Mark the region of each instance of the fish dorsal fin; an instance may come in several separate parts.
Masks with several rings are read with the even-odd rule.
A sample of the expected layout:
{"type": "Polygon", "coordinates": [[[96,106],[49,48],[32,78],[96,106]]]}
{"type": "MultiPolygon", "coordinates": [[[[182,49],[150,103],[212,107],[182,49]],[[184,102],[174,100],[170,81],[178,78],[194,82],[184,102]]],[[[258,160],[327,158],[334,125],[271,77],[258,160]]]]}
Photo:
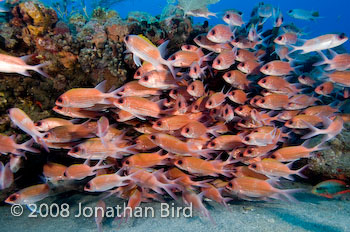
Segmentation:
{"type": "Polygon", "coordinates": [[[155,47],[156,47],[147,37],[141,34],[138,35],[138,36],[143,39],[151,45],[155,47]]]}
{"type": "Polygon", "coordinates": [[[169,43],[169,40],[166,41],[162,43],[162,44],[158,46],[158,49],[162,57],[165,57],[166,55],[167,50],[166,48],[169,43]]]}
{"type": "Polygon", "coordinates": [[[96,86],[95,85],[95,89],[99,90],[100,92],[104,93],[106,89],[106,85],[107,81],[105,80],[103,81],[96,86]]]}

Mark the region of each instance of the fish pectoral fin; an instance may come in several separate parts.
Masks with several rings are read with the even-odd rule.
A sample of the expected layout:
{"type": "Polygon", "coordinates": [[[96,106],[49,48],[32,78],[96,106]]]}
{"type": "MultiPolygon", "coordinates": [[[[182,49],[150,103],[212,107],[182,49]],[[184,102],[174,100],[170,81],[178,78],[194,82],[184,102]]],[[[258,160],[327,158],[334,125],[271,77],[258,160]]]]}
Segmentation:
{"type": "Polygon", "coordinates": [[[142,65],[139,57],[134,54],[133,57],[134,62],[138,67],[142,65]]]}
{"type": "Polygon", "coordinates": [[[28,77],[32,75],[26,70],[20,72],[16,72],[22,75],[27,76],[28,76],[28,77]]]}

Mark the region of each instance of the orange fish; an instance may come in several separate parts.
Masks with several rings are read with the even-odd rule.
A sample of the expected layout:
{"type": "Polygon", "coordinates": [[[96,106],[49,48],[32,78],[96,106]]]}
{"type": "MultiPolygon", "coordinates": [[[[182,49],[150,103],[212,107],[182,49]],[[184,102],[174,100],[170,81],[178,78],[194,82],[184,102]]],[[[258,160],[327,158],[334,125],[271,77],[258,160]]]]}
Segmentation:
{"type": "Polygon", "coordinates": [[[312,124],[305,121],[304,123],[306,124],[311,131],[311,132],[303,136],[302,139],[307,139],[315,136],[321,134],[325,135],[325,136],[322,141],[328,141],[340,134],[343,128],[344,121],[343,121],[342,117],[338,116],[337,115],[333,121],[327,117],[323,117],[323,125],[327,128],[323,129],[319,129],[312,125],[312,124]]]}
{"type": "Polygon", "coordinates": [[[346,87],[350,87],[350,71],[336,71],[331,73],[327,73],[325,74],[329,79],[329,80],[339,85],[346,87]]]}
{"type": "Polygon", "coordinates": [[[214,60],[212,65],[212,69],[213,68],[217,70],[224,70],[230,68],[235,62],[236,55],[237,49],[234,48],[233,50],[229,51],[224,51],[217,56],[214,60]]]}
{"type": "Polygon", "coordinates": [[[114,165],[101,165],[103,161],[102,159],[94,166],[92,167],[88,165],[89,161],[89,159],[88,159],[82,164],[74,164],[69,166],[65,171],[65,177],[67,177],[67,179],[81,180],[89,176],[91,176],[96,175],[96,171],[100,169],[104,169],[112,166],[114,165]]]}
{"type": "Polygon", "coordinates": [[[115,91],[112,92],[116,93],[114,94],[120,97],[133,96],[146,97],[155,95],[159,95],[162,93],[159,89],[155,88],[149,88],[139,84],[138,81],[130,81],[115,91]]]}
{"type": "Polygon", "coordinates": [[[9,136],[4,135],[0,134],[0,153],[2,154],[6,154],[11,153],[17,155],[22,156],[25,154],[21,151],[29,151],[35,153],[39,153],[39,151],[31,147],[33,143],[33,139],[21,144],[17,144],[14,140],[14,136],[9,137],[9,136]]]}
{"type": "Polygon", "coordinates": [[[336,70],[339,71],[344,71],[350,68],[350,54],[345,53],[343,54],[338,54],[334,51],[330,49],[329,50],[330,52],[332,57],[333,57],[331,60],[326,57],[322,52],[318,52],[322,59],[322,61],[316,63],[312,66],[318,66],[327,64],[328,66],[323,69],[326,71],[336,70]]]}
{"type": "Polygon", "coordinates": [[[267,75],[280,76],[288,75],[295,69],[291,67],[289,62],[287,62],[276,60],[277,61],[272,61],[266,64],[260,68],[260,70],[263,74],[267,75]]]}
{"type": "Polygon", "coordinates": [[[267,182],[263,180],[250,177],[244,177],[239,177],[234,179],[228,183],[227,188],[237,195],[241,198],[249,200],[257,200],[269,198],[282,199],[286,199],[293,202],[297,201],[289,194],[298,191],[296,190],[281,190],[273,187],[267,182]]]}
{"type": "Polygon", "coordinates": [[[230,27],[226,25],[220,24],[219,24],[215,26],[208,32],[207,36],[208,40],[209,40],[215,43],[225,43],[229,42],[234,39],[234,35],[230,27]]]}
{"type": "Polygon", "coordinates": [[[47,62],[33,66],[26,64],[26,60],[27,61],[33,56],[31,55],[19,57],[16,57],[4,54],[0,54],[0,72],[7,73],[17,73],[26,76],[31,76],[28,72],[28,70],[32,70],[37,72],[41,74],[43,76],[48,78],[49,76],[44,72],[40,69],[50,64],[47,62]]]}
{"type": "Polygon", "coordinates": [[[147,168],[152,167],[158,165],[164,165],[168,162],[165,161],[170,157],[169,153],[165,154],[164,155],[162,150],[158,151],[160,152],[150,153],[141,153],[135,154],[127,158],[123,163],[123,167],[128,167],[143,168],[147,168]]]}
{"type": "Polygon", "coordinates": [[[151,42],[145,37],[142,35],[127,35],[124,39],[127,48],[133,55],[134,61],[137,66],[141,66],[141,59],[152,64],[157,70],[163,69],[162,65],[166,65],[169,69],[175,78],[175,72],[173,68],[172,63],[164,59],[162,59],[169,41],[166,41],[159,46],[158,48],[151,42]]]}
{"type": "Polygon", "coordinates": [[[41,200],[49,196],[50,190],[48,184],[37,184],[39,185],[34,185],[23,189],[9,196],[5,201],[6,203],[11,204],[18,204],[25,205],[32,204],[41,200]]]}
{"type": "Polygon", "coordinates": [[[144,117],[153,117],[158,118],[161,112],[160,106],[156,103],[149,100],[145,98],[139,97],[131,96],[129,97],[123,97],[118,99],[113,102],[115,106],[132,114],[136,117],[145,120],[144,117]]]}
{"type": "Polygon", "coordinates": [[[223,75],[223,79],[229,84],[236,88],[238,88],[242,90],[247,89],[250,82],[247,79],[247,75],[243,73],[238,70],[232,70],[227,72],[223,75]]]}
{"type": "Polygon", "coordinates": [[[171,73],[167,71],[161,71],[153,70],[143,75],[138,82],[141,85],[148,88],[154,88],[163,90],[172,89],[178,87],[178,85],[171,73]]]}
{"type": "Polygon", "coordinates": [[[56,163],[50,163],[52,162],[45,164],[43,167],[43,175],[44,175],[46,180],[56,182],[54,181],[64,180],[65,178],[64,174],[67,168],[65,165],[60,164],[56,163]]]}
{"type": "Polygon", "coordinates": [[[231,47],[229,43],[215,43],[211,41],[207,38],[206,34],[201,34],[197,36],[196,36],[194,40],[195,43],[199,46],[208,50],[216,53],[220,53],[225,50],[232,50],[232,45],[231,47]]]}
{"type": "Polygon", "coordinates": [[[310,157],[310,153],[321,150],[326,149],[328,148],[326,147],[322,147],[321,144],[311,148],[307,148],[308,140],[301,145],[297,146],[293,146],[283,147],[273,152],[270,156],[270,158],[277,160],[281,162],[288,162],[297,160],[301,158],[306,158],[310,157]]]}
{"type": "Polygon", "coordinates": [[[333,92],[334,86],[332,82],[324,82],[324,83],[316,87],[315,90],[316,93],[321,95],[328,96],[333,92]]]}
{"type": "Polygon", "coordinates": [[[109,93],[105,93],[103,92],[105,87],[106,81],[104,81],[94,88],[79,88],[71,89],[66,92],[59,97],[56,101],[55,104],[58,106],[64,107],[81,108],[85,108],[92,107],[97,104],[110,104],[110,101],[106,99],[109,98],[114,98],[118,90],[109,93]]]}
{"type": "Polygon", "coordinates": [[[43,119],[35,123],[35,128],[39,131],[45,131],[45,132],[55,127],[67,125],[73,125],[73,123],[71,121],[59,118],[45,118],[47,119],[43,119]]]}
{"type": "Polygon", "coordinates": [[[12,184],[14,180],[13,172],[11,170],[10,166],[10,162],[6,163],[5,167],[4,165],[0,160],[0,190],[3,190],[10,187],[12,184]]]}
{"type": "Polygon", "coordinates": [[[280,162],[275,159],[267,158],[264,159],[260,161],[256,162],[255,162],[249,165],[249,168],[254,171],[267,176],[272,177],[283,177],[290,180],[295,180],[289,175],[297,175],[303,178],[307,178],[301,172],[308,167],[306,166],[298,170],[290,170],[289,166],[280,162]]]}

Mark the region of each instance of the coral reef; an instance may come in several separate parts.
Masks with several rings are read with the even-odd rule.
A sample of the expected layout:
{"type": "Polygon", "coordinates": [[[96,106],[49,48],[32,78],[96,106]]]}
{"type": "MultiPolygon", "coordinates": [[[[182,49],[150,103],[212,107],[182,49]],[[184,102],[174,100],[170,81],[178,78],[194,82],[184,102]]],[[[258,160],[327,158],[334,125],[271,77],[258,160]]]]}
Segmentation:
{"type": "Polygon", "coordinates": [[[349,145],[350,137],[350,124],[346,123],[342,132],[333,140],[328,144],[329,148],[325,150],[317,152],[315,156],[310,159],[309,164],[310,169],[315,175],[319,175],[323,178],[347,179],[348,181],[350,178],[350,143],[349,145]]]}

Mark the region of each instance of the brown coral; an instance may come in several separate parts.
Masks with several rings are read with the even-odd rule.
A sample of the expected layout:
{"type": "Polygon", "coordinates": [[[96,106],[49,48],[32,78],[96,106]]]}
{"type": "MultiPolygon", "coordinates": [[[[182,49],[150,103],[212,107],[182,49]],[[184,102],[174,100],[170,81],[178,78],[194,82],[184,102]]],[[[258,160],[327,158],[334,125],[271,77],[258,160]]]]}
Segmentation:
{"type": "Polygon", "coordinates": [[[123,23],[124,24],[114,24],[110,26],[107,26],[107,30],[108,38],[110,41],[117,42],[123,42],[123,38],[127,35],[129,34],[129,30],[128,25],[123,23]]]}

